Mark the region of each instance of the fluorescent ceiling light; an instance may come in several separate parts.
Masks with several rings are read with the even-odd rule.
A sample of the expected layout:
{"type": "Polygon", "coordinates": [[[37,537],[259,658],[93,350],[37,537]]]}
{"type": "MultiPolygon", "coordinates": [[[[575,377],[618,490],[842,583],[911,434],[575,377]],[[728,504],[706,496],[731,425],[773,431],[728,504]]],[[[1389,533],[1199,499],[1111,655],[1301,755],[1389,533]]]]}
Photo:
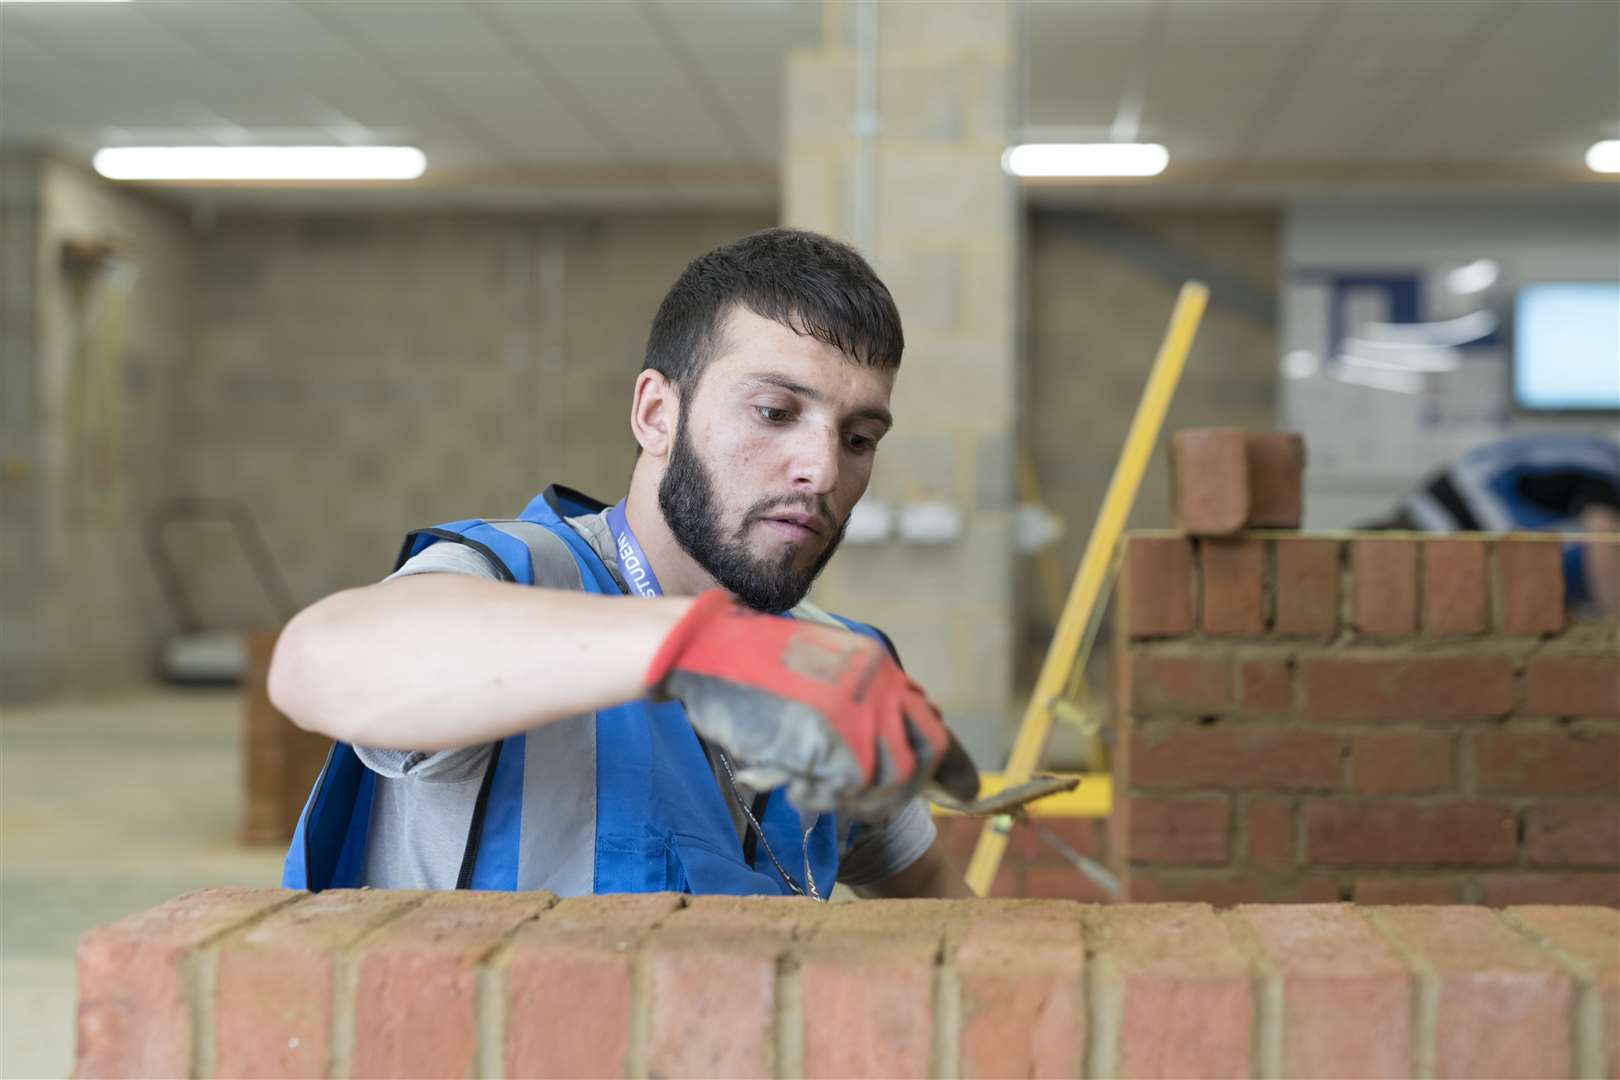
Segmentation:
{"type": "Polygon", "coordinates": [[[1153,176],[1165,171],[1169,158],[1166,147],[1155,143],[1027,143],[1007,148],[1002,157],[1003,169],[1010,174],[1023,177],[1106,176],[1153,176]]]}
{"type": "Polygon", "coordinates": [[[98,150],[92,159],[97,173],[114,180],[408,180],[421,176],[427,161],[420,148],[400,146],[207,146],[199,147],[111,147],[98,150]]]}
{"type": "Polygon", "coordinates": [[[1493,259],[1481,258],[1452,269],[1446,276],[1446,287],[1455,295],[1467,295],[1484,291],[1492,286],[1500,277],[1500,267],[1493,259]]]}
{"type": "Polygon", "coordinates": [[[1588,150],[1584,161],[1591,170],[1601,173],[1620,173],[1620,138],[1595,142],[1588,150]]]}

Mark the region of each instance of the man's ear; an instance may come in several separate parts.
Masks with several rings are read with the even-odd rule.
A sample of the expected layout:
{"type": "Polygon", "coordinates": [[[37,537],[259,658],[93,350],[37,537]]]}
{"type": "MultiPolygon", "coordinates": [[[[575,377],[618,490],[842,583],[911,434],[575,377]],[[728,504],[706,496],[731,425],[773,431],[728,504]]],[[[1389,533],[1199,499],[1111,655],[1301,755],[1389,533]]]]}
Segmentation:
{"type": "Polygon", "coordinates": [[[660,372],[646,368],[638,374],[634,387],[631,416],[632,433],[644,453],[656,458],[666,457],[672,450],[675,430],[679,420],[680,398],[677,388],[660,372]]]}

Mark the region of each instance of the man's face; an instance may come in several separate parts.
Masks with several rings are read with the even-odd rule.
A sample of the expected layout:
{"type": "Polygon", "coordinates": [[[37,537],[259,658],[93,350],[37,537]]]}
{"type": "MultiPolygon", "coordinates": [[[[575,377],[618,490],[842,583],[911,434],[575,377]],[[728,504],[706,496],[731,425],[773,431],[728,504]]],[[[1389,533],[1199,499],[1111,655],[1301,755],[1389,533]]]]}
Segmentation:
{"type": "Polygon", "coordinates": [[[682,404],[670,457],[659,486],[659,505],[675,539],[720,585],[750,607],[769,612],[783,612],[799,602],[839,544],[850,512],[869,482],[877,444],[890,425],[888,407],[894,374],[853,363],[838,349],[739,307],[728,318],[718,351],[682,404]]]}

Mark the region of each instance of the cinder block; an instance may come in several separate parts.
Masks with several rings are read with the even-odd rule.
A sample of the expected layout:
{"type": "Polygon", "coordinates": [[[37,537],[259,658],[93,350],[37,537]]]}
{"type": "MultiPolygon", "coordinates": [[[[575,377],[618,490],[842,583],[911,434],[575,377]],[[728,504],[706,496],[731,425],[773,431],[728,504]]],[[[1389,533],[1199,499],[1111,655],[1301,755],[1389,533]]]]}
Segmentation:
{"type": "Polygon", "coordinates": [[[1226,536],[1241,530],[1248,520],[1250,501],[1245,433],[1239,428],[1199,428],[1178,431],[1171,436],[1169,453],[1172,499],[1172,518],[1178,528],[1196,536],[1226,536]]]}
{"type": "Polygon", "coordinates": [[[1300,528],[1303,515],[1303,477],[1306,461],[1305,443],[1301,435],[1293,433],[1263,433],[1246,435],[1247,480],[1249,508],[1247,518],[1248,527],[1294,529],[1300,528]]]}

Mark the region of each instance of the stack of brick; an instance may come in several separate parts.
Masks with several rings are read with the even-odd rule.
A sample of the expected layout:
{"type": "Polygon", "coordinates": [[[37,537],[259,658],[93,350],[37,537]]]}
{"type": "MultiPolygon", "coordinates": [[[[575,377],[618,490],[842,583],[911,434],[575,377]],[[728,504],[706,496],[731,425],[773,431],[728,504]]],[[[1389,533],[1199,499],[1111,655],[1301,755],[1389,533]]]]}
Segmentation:
{"type": "Polygon", "coordinates": [[[300,729],[273,705],[268,695],[268,672],[279,629],[247,633],[245,640],[247,662],[243,689],[244,725],[243,781],[245,793],[241,834],[246,843],[287,843],[291,838],[298,818],[322,766],[331,743],[326,738],[300,729]]]}
{"type": "Polygon", "coordinates": [[[564,899],[533,894],[206,890],[87,934],[78,953],[77,1076],[775,1076],[788,1077],[1213,1076],[1620,1076],[1620,913],[1600,908],[1356,908],[1342,905],[1245,907],[1219,914],[1205,905],[1087,906],[1065,901],[880,901],[825,905],[797,899],[692,898],[669,895],[564,899]]]}
{"type": "Polygon", "coordinates": [[[1620,625],[1615,620],[1566,622],[1560,541],[1550,536],[1240,533],[1219,539],[1158,531],[1129,536],[1124,555],[1115,632],[1118,747],[1110,847],[1128,899],[1194,899],[1218,902],[1352,899],[1361,902],[1620,903],[1620,625]]]}

